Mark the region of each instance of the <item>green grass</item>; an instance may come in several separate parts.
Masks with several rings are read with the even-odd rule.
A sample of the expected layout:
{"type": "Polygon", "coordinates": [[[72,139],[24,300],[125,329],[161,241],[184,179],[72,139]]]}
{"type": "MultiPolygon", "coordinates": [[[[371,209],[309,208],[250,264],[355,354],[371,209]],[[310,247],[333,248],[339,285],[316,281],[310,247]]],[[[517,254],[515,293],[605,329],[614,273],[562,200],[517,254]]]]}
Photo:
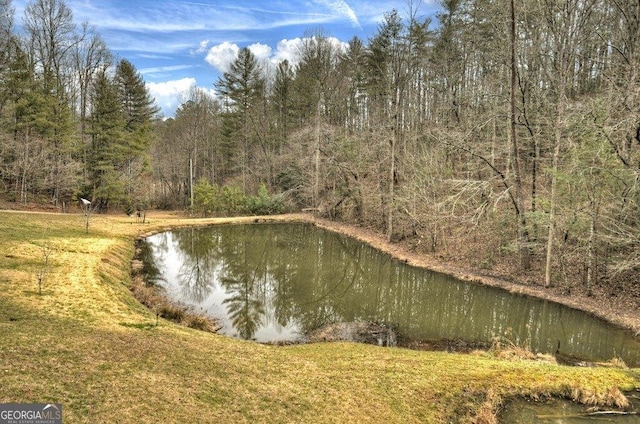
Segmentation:
{"type": "Polygon", "coordinates": [[[62,402],[65,423],[86,422],[138,423],[143,422],[428,422],[490,422],[500,401],[512,396],[563,396],[591,403],[620,401],[619,391],[640,387],[639,371],[610,368],[575,368],[525,360],[505,361],[485,353],[466,355],[415,351],[345,343],[286,346],[264,346],[177,326],[162,319],[156,328],[154,315],[130,296],[128,269],[136,233],[162,227],[194,224],[202,221],[152,217],[153,225],[134,224],[129,218],[95,216],[86,235],[81,216],[63,215],[0,213],[0,276],[0,402],[62,402]],[[52,248],[52,266],[44,285],[43,295],[38,295],[35,273],[43,261],[41,247],[46,241],[52,248]]]}

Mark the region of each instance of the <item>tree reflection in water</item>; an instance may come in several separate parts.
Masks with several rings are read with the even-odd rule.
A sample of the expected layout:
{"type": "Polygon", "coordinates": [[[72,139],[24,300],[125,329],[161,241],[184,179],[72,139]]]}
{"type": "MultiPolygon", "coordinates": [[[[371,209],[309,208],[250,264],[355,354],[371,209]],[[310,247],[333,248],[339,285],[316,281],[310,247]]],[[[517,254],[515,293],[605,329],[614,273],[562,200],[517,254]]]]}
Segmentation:
{"type": "Polygon", "coordinates": [[[220,238],[211,236],[196,228],[191,228],[175,233],[175,240],[179,249],[182,253],[182,261],[177,276],[177,281],[184,296],[197,303],[203,302],[210,294],[215,283],[215,279],[214,272],[219,263],[219,248],[220,238]]]}
{"type": "Polygon", "coordinates": [[[158,237],[158,242],[153,245],[144,240],[137,240],[136,245],[137,255],[142,262],[142,267],[139,272],[144,276],[147,285],[155,285],[160,283],[162,279],[162,273],[158,264],[164,261],[163,255],[165,244],[161,241],[167,237],[158,237]]]}
{"type": "Polygon", "coordinates": [[[246,278],[242,278],[237,280],[226,277],[222,279],[222,283],[227,289],[229,296],[222,303],[228,306],[228,311],[234,327],[237,330],[240,337],[247,340],[253,338],[261,322],[261,319],[265,311],[263,302],[255,297],[254,284],[246,278]]]}

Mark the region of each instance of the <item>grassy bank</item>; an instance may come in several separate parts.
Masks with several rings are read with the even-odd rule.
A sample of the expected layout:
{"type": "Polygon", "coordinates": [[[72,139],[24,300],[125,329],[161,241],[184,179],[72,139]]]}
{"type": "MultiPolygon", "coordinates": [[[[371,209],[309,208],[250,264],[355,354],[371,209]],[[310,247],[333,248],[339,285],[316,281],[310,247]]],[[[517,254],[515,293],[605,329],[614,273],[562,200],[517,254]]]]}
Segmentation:
{"type": "Polygon", "coordinates": [[[419,422],[470,422],[473,417],[489,420],[500,400],[514,395],[538,397],[548,395],[568,396],[587,402],[620,402],[619,391],[640,387],[640,371],[611,368],[569,368],[541,362],[497,359],[489,354],[465,355],[425,352],[351,344],[316,344],[281,347],[260,345],[193,330],[164,321],[155,327],[155,316],[130,296],[129,264],[133,254],[134,236],[160,228],[204,222],[168,216],[151,216],[151,224],[138,224],[128,217],[93,217],[87,234],[81,215],[0,213],[0,402],[62,402],[66,423],[81,422],[419,422]]]}

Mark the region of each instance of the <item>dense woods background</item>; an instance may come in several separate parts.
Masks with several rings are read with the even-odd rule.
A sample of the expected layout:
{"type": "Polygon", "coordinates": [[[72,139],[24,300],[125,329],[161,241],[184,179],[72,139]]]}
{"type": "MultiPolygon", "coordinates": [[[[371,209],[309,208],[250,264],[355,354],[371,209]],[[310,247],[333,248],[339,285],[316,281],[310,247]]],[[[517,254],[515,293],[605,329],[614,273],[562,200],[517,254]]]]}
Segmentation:
{"type": "Polygon", "coordinates": [[[264,213],[309,208],[322,215],[378,229],[391,241],[404,240],[412,247],[464,261],[476,267],[522,275],[541,284],[589,290],[602,286],[612,296],[639,291],[640,237],[640,2],[629,0],[444,0],[435,19],[423,18],[413,1],[403,13],[390,10],[373,38],[340,44],[319,29],[304,35],[296,63],[260,63],[248,49],[242,49],[228,71],[217,80],[215,97],[194,88],[173,118],[162,120],[138,72],[127,59],[115,59],[100,36],[89,24],[77,25],[63,0],[32,0],[22,17],[15,17],[9,0],[0,0],[0,195],[13,203],[44,202],[63,210],[85,196],[101,211],[183,207],[202,214],[264,213]],[[23,19],[24,33],[15,32],[15,19],[23,19]]]}

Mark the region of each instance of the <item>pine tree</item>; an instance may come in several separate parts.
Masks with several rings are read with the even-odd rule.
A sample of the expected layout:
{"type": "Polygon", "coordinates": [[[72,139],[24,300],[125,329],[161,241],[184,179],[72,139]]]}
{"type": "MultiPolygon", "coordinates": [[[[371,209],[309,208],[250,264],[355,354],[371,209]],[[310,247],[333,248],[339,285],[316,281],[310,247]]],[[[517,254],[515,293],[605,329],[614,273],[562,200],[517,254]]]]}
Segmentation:
{"type": "Polygon", "coordinates": [[[291,129],[293,104],[293,86],[295,75],[294,71],[287,59],[278,64],[272,94],[272,104],[275,114],[275,123],[277,130],[278,137],[281,143],[285,142],[291,129]]]}
{"type": "Polygon", "coordinates": [[[159,111],[154,100],[149,94],[142,77],[128,60],[122,59],[117,66],[114,81],[117,87],[121,113],[124,119],[124,127],[125,137],[122,148],[124,153],[126,183],[125,188],[127,197],[132,201],[140,194],[141,180],[143,174],[148,172],[148,154],[153,138],[153,120],[159,111]]]}
{"type": "Polygon", "coordinates": [[[224,73],[215,83],[215,87],[223,99],[223,130],[228,141],[227,145],[231,158],[235,159],[237,155],[233,153],[239,146],[239,157],[236,162],[241,174],[243,190],[246,190],[247,180],[251,165],[250,160],[250,152],[252,141],[251,130],[250,126],[252,109],[258,106],[264,96],[265,84],[261,69],[256,58],[248,48],[244,48],[239,51],[236,59],[230,66],[230,70],[224,73]]]}
{"type": "Polygon", "coordinates": [[[9,88],[8,84],[5,84],[9,74],[8,72],[11,60],[12,45],[15,41],[13,33],[13,20],[14,10],[11,5],[11,0],[0,0],[0,114],[7,99],[7,94],[6,92],[9,88]]]}
{"type": "Polygon", "coordinates": [[[29,191],[33,191],[37,185],[38,180],[41,186],[44,177],[44,169],[35,162],[43,157],[43,140],[38,131],[37,122],[43,120],[38,118],[43,109],[43,98],[38,93],[33,70],[27,55],[17,42],[8,44],[6,71],[3,80],[3,98],[4,110],[2,126],[7,129],[5,141],[0,146],[0,157],[2,157],[2,175],[5,182],[14,187],[15,198],[22,203],[27,203],[29,191]]]}
{"type": "Polygon", "coordinates": [[[367,106],[366,85],[366,71],[367,67],[365,51],[365,47],[361,39],[357,37],[353,37],[349,42],[347,50],[341,59],[341,66],[348,79],[347,104],[347,125],[352,129],[363,129],[366,125],[365,119],[367,106]]]}
{"type": "Polygon", "coordinates": [[[125,196],[125,182],[123,176],[123,166],[127,159],[128,149],[126,143],[125,123],[126,119],[123,113],[118,92],[118,86],[113,83],[103,70],[96,78],[91,101],[92,106],[91,125],[92,141],[87,163],[90,182],[89,190],[92,194],[93,203],[101,210],[106,210],[110,204],[122,201],[125,196]]]}

